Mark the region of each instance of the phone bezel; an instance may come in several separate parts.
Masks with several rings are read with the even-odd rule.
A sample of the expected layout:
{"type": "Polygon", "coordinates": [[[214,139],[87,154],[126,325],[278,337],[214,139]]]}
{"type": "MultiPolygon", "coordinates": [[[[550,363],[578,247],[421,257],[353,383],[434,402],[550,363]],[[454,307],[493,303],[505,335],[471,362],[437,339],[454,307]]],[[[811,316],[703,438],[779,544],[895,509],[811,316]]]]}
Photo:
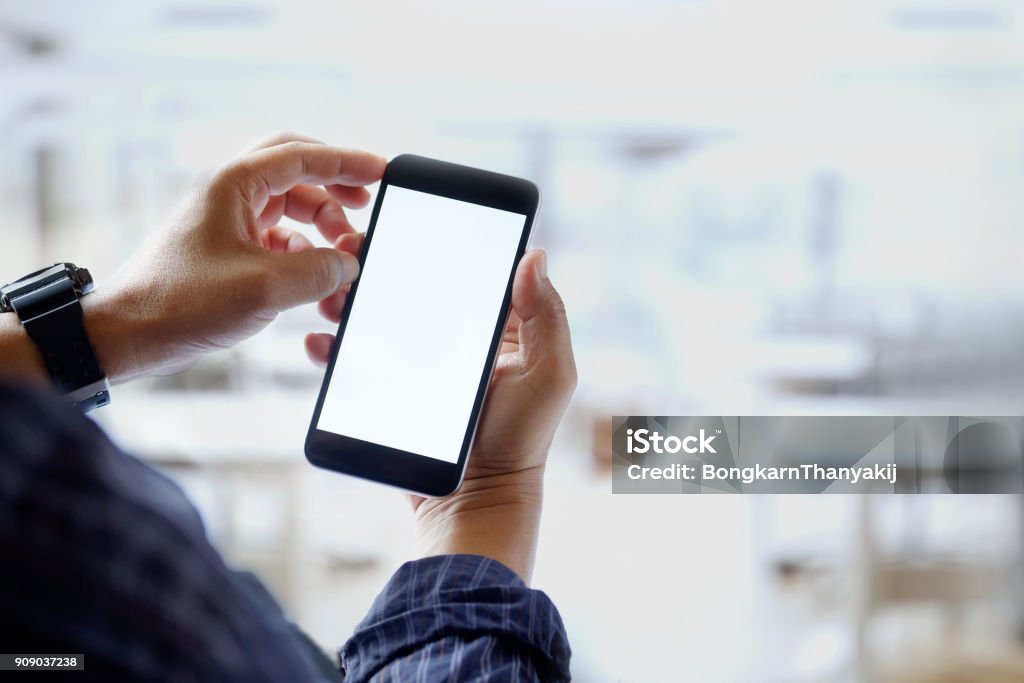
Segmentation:
{"type": "MultiPolygon", "coordinates": [[[[517,213],[525,216],[524,226],[506,288],[457,462],[451,463],[366,441],[316,429],[342,341],[351,308],[358,295],[359,279],[353,283],[341,319],[305,442],[305,457],[315,466],[375,481],[426,496],[436,497],[454,493],[462,483],[480,415],[494,368],[511,304],[512,286],[516,270],[527,248],[540,199],[538,187],[528,180],[418,156],[405,154],[390,160],[379,188],[359,260],[362,267],[370,250],[379,213],[390,185],[517,213]]],[[[457,245],[453,245],[452,254],[458,255],[457,245]]]]}

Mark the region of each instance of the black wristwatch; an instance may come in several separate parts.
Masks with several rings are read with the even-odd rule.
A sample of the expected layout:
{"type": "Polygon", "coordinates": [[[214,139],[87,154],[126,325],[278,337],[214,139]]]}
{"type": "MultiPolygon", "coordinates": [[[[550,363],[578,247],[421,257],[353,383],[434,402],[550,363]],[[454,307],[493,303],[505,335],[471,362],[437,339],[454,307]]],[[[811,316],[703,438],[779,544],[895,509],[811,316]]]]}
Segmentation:
{"type": "Polygon", "coordinates": [[[69,263],[58,263],[0,287],[0,313],[12,312],[18,315],[27,332],[39,348],[56,388],[77,406],[87,412],[110,402],[109,383],[99,363],[83,324],[83,312],[79,299],[93,290],[94,282],[88,270],[69,263]]]}

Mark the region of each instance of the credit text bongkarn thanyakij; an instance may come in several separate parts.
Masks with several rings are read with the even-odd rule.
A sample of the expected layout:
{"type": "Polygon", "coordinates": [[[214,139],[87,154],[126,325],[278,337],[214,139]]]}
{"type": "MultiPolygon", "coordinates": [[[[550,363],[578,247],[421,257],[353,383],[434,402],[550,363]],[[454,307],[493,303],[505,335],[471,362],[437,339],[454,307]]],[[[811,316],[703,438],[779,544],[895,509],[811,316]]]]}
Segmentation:
{"type": "MultiPolygon", "coordinates": [[[[830,467],[812,463],[799,465],[775,466],[757,464],[743,467],[721,467],[697,461],[690,461],[650,467],[633,464],[627,468],[627,476],[633,480],[652,479],[673,479],[693,481],[725,480],[730,481],[738,480],[747,484],[763,480],[845,481],[854,484],[863,481],[885,481],[894,485],[897,473],[895,464],[878,464],[853,467],[830,467]]],[[[627,454],[676,454],[680,453],[693,454],[717,453],[713,444],[717,435],[708,435],[703,428],[696,434],[680,438],[674,435],[664,436],[658,432],[645,429],[627,429],[627,454]]]]}

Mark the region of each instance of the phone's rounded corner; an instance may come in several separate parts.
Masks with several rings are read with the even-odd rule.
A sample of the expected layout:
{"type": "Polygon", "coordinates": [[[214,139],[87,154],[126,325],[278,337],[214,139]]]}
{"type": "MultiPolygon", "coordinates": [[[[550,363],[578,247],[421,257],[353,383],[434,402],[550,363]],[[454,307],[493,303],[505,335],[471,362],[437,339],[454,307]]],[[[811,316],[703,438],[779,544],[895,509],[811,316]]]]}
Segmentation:
{"type": "Polygon", "coordinates": [[[465,480],[466,467],[461,467],[451,481],[446,483],[444,492],[437,497],[445,497],[453,495],[460,490],[465,480]]]}
{"type": "Polygon", "coordinates": [[[323,467],[315,452],[312,442],[312,437],[315,431],[311,430],[307,434],[303,446],[303,451],[306,461],[310,464],[317,467],[323,467]]]}
{"type": "Polygon", "coordinates": [[[306,462],[312,467],[318,470],[330,472],[339,472],[341,471],[331,464],[329,460],[325,460],[319,457],[311,450],[306,450],[305,455],[306,462]]]}
{"type": "Polygon", "coordinates": [[[429,498],[439,499],[448,497],[458,492],[464,481],[464,469],[451,478],[434,485],[420,489],[411,491],[412,493],[429,498]]]}
{"type": "Polygon", "coordinates": [[[385,181],[388,177],[388,171],[394,172],[397,170],[401,170],[403,166],[413,163],[417,160],[422,158],[417,155],[406,153],[401,153],[388,160],[385,171],[385,181]]]}
{"type": "Polygon", "coordinates": [[[463,482],[461,478],[448,485],[447,483],[443,489],[434,494],[433,497],[438,498],[445,498],[453,495],[457,493],[461,487],[463,482]]]}
{"type": "Polygon", "coordinates": [[[542,198],[542,194],[539,186],[534,182],[528,179],[522,178],[523,189],[527,202],[532,206],[535,212],[539,208],[542,198]]]}

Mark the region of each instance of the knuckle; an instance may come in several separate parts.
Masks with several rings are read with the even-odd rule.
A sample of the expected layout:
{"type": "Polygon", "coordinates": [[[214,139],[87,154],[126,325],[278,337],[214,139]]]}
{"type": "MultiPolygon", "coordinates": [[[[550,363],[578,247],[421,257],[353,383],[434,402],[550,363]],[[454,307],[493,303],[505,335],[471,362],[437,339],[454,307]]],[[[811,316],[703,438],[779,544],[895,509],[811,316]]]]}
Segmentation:
{"type": "Polygon", "coordinates": [[[206,207],[210,201],[218,197],[225,182],[222,176],[222,168],[206,168],[197,173],[188,181],[188,202],[196,203],[200,206],[206,207]]]}
{"type": "Polygon", "coordinates": [[[286,129],[278,132],[271,136],[269,146],[274,146],[288,142],[294,141],[303,137],[297,131],[286,129]]]}
{"type": "Polygon", "coordinates": [[[566,389],[570,394],[574,392],[578,385],[578,373],[577,366],[573,357],[570,355],[565,378],[564,377],[566,389]]]}
{"type": "Polygon", "coordinates": [[[300,167],[299,174],[302,178],[308,174],[307,159],[305,153],[309,143],[294,140],[285,143],[277,148],[282,150],[289,159],[285,163],[298,163],[300,167]]]}
{"type": "Polygon", "coordinates": [[[233,189],[237,188],[241,183],[242,178],[246,177],[249,171],[249,167],[245,157],[234,160],[209,173],[209,187],[215,191],[219,191],[233,189]]]}
{"type": "Polygon", "coordinates": [[[316,291],[333,291],[340,287],[334,266],[330,257],[322,251],[316,251],[317,267],[312,270],[311,277],[313,278],[316,291]]]}
{"type": "Polygon", "coordinates": [[[550,295],[550,307],[552,318],[552,325],[557,328],[556,342],[560,348],[556,352],[559,359],[558,366],[559,370],[558,379],[560,385],[569,395],[574,391],[578,383],[578,373],[572,346],[571,335],[566,309],[563,299],[553,288],[550,295]]]}
{"type": "Polygon", "coordinates": [[[297,143],[304,144],[323,144],[321,140],[301,133],[295,130],[285,129],[277,132],[261,144],[261,148],[275,147],[287,144],[297,143]]]}
{"type": "Polygon", "coordinates": [[[264,259],[260,259],[258,265],[250,270],[245,279],[246,283],[245,287],[246,299],[259,310],[273,308],[276,300],[276,289],[272,270],[264,259]]]}
{"type": "Polygon", "coordinates": [[[220,169],[210,168],[201,169],[192,179],[191,184],[191,189],[203,189],[211,187],[218,181],[219,177],[220,169]]]}
{"type": "Polygon", "coordinates": [[[547,298],[548,310],[551,315],[556,318],[563,321],[567,319],[566,307],[562,298],[558,291],[551,287],[547,294],[547,298]]]}
{"type": "Polygon", "coordinates": [[[557,368],[556,383],[561,393],[567,395],[571,395],[576,389],[578,382],[578,377],[577,368],[574,359],[570,350],[566,358],[559,363],[557,368]]]}
{"type": "Polygon", "coordinates": [[[281,144],[280,147],[289,153],[298,153],[305,149],[305,148],[308,143],[298,140],[290,140],[281,144]]]}

